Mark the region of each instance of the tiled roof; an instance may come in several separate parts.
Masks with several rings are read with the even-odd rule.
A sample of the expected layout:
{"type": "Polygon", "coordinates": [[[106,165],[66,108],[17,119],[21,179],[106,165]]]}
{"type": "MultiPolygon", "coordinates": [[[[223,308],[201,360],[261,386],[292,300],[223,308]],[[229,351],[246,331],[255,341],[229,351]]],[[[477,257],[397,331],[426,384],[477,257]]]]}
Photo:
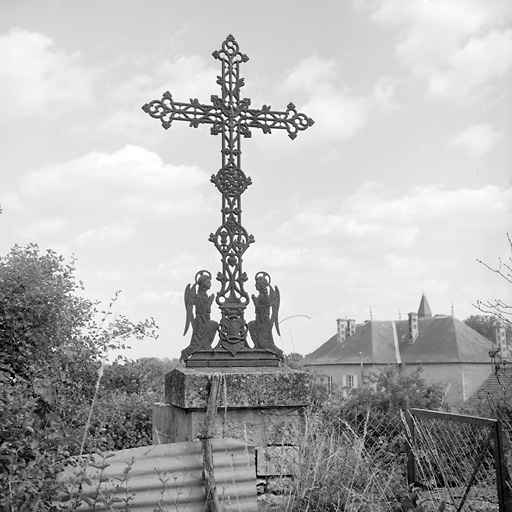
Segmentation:
{"type": "Polygon", "coordinates": [[[392,322],[382,321],[369,321],[362,324],[356,324],[356,332],[342,343],[338,345],[336,335],[331,338],[324,344],[311,354],[304,359],[304,364],[359,364],[362,358],[364,364],[381,363],[396,363],[392,326],[392,322]]]}
{"type": "Polygon", "coordinates": [[[492,404],[498,404],[502,403],[509,405],[512,398],[512,368],[506,367],[505,369],[501,370],[496,374],[493,372],[474,394],[470,398],[467,403],[468,406],[475,407],[482,405],[486,406],[489,402],[492,404]]]}
{"type": "Polygon", "coordinates": [[[386,364],[397,363],[397,359],[393,329],[395,325],[401,363],[409,364],[448,363],[490,363],[489,352],[492,348],[491,342],[462,322],[452,317],[444,316],[418,318],[418,326],[419,334],[414,343],[409,343],[409,333],[408,320],[392,321],[372,321],[356,325],[356,332],[338,346],[336,334],[311,354],[304,359],[304,364],[309,365],[336,364],[359,364],[362,358],[363,364],[386,364]]]}

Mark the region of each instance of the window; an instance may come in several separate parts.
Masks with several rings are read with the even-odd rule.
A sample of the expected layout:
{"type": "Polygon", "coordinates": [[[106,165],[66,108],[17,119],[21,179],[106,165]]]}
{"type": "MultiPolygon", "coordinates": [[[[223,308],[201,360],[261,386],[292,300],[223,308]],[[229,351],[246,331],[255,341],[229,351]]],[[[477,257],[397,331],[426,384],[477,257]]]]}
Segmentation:
{"type": "Polygon", "coordinates": [[[329,395],[331,395],[333,390],[333,379],[331,375],[327,376],[327,391],[329,395]]]}
{"type": "Polygon", "coordinates": [[[343,387],[349,390],[357,387],[357,376],[352,374],[348,374],[350,375],[344,375],[343,378],[343,387]]]}

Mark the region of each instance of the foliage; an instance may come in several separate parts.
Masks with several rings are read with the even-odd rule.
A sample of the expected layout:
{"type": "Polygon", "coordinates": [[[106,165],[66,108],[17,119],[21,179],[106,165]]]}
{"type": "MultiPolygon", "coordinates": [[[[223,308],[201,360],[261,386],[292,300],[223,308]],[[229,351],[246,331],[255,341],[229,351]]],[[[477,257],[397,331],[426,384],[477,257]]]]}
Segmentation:
{"type": "Polygon", "coordinates": [[[0,460],[0,509],[8,511],[48,510],[52,499],[59,487],[55,477],[62,469],[69,455],[65,447],[61,444],[58,430],[51,426],[45,429],[41,429],[40,418],[37,412],[39,406],[28,382],[21,380],[14,382],[4,372],[0,372],[0,385],[2,389],[0,396],[0,460]]]}
{"type": "Polygon", "coordinates": [[[105,431],[108,435],[106,435],[105,450],[117,450],[152,445],[152,414],[151,405],[158,400],[157,394],[149,392],[137,394],[128,394],[121,391],[109,393],[105,393],[103,397],[99,398],[96,404],[90,427],[91,437],[99,430],[105,431]]]}
{"type": "MultiPolygon", "coordinates": [[[[494,343],[496,340],[496,329],[500,327],[502,323],[495,315],[472,315],[465,319],[464,323],[494,343]]],[[[512,339],[512,324],[505,324],[507,339],[512,339]]]]}
{"type": "Polygon", "coordinates": [[[47,364],[49,359],[53,359],[58,349],[73,349],[80,331],[86,326],[88,313],[92,306],[89,301],[79,298],[74,294],[80,287],[73,277],[73,262],[66,264],[63,258],[50,251],[41,255],[36,244],[23,248],[15,245],[8,256],[0,258],[0,335],[2,340],[0,358],[13,374],[23,377],[31,377],[43,365],[47,364]]]}
{"type": "Polygon", "coordinates": [[[155,336],[156,327],[153,320],[135,323],[122,316],[112,316],[112,302],[106,311],[98,311],[99,304],[79,296],[82,286],[75,276],[74,259],[69,263],[52,251],[41,252],[35,243],[25,247],[14,246],[8,255],[0,258],[0,382],[2,389],[0,399],[0,504],[3,510],[49,510],[51,498],[59,487],[55,478],[71,455],[95,448],[94,436],[84,436],[84,432],[94,434],[109,415],[118,418],[120,424],[126,423],[126,417],[131,414],[140,433],[128,432],[129,426],[123,425],[124,430],[113,431],[118,437],[108,439],[108,443],[118,447],[122,435],[126,434],[125,442],[136,443],[146,438],[150,402],[142,413],[142,397],[134,407],[121,397],[100,397],[107,407],[92,424],[88,421],[91,405],[96,394],[105,356],[112,349],[124,348],[129,340],[155,336]]]}
{"type": "Polygon", "coordinates": [[[146,392],[158,394],[162,400],[163,383],[165,379],[165,375],[177,367],[182,365],[177,358],[171,360],[168,358],[160,359],[152,357],[140,358],[134,361],[115,361],[113,364],[106,366],[102,382],[102,389],[108,392],[115,392],[121,390],[125,393],[130,394],[134,394],[146,392]]]}
{"type": "Polygon", "coordinates": [[[321,383],[315,386],[316,403],[305,412],[303,428],[299,435],[296,471],[294,478],[286,482],[286,476],[281,477],[282,494],[267,502],[266,510],[283,510],[296,512],[367,511],[411,510],[415,507],[404,508],[413,495],[407,492],[405,468],[406,437],[400,413],[409,399],[411,407],[438,409],[443,406],[443,393],[439,387],[429,385],[423,380],[420,369],[410,371],[404,367],[389,366],[380,371],[370,373],[361,387],[348,390],[335,390],[329,395],[321,383]],[[324,403],[320,401],[322,396],[326,397],[324,403]]]}
{"type": "Polygon", "coordinates": [[[284,363],[288,366],[293,369],[302,369],[301,361],[305,358],[304,357],[301,353],[292,352],[292,353],[284,355],[284,363]]]}
{"type": "Polygon", "coordinates": [[[362,386],[351,389],[346,399],[343,399],[343,415],[364,415],[370,409],[379,413],[395,413],[405,408],[407,399],[411,407],[438,410],[443,406],[443,393],[441,387],[437,385],[427,384],[422,377],[422,368],[416,368],[410,372],[403,364],[399,367],[391,365],[379,371],[370,373],[366,378],[362,386]]]}

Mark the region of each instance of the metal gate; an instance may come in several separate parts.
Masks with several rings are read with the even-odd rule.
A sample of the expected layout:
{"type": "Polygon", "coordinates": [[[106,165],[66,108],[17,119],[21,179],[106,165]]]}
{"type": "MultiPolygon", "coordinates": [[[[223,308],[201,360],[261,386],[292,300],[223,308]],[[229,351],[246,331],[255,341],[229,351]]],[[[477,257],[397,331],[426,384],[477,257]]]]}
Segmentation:
{"type": "Polygon", "coordinates": [[[424,510],[447,511],[487,511],[512,512],[510,505],[509,473],[504,461],[504,448],[501,424],[498,420],[418,409],[406,409],[405,416],[408,445],[407,474],[409,484],[416,489],[424,510]]]}

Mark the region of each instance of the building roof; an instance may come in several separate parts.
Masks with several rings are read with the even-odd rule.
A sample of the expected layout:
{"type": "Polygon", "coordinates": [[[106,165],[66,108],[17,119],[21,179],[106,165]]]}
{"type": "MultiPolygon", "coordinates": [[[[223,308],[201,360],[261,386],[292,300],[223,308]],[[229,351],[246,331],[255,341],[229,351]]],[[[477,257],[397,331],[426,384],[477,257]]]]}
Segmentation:
{"type": "Polygon", "coordinates": [[[418,317],[422,318],[427,317],[432,317],[432,312],[430,306],[426,297],[423,293],[422,296],[418,310],[418,317]]]}
{"type": "Polygon", "coordinates": [[[487,339],[456,318],[438,315],[418,318],[418,336],[412,344],[409,340],[409,320],[389,321],[368,321],[363,324],[357,324],[355,333],[338,345],[336,334],[303,360],[305,365],[350,364],[390,364],[394,363],[415,364],[444,363],[490,363],[489,352],[492,348],[492,343],[487,339]]]}
{"type": "Polygon", "coordinates": [[[506,366],[497,372],[492,372],[476,392],[471,396],[466,405],[470,407],[494,406],[503,404],[509,406],[512,399],[512,368],[506,366]]]}

